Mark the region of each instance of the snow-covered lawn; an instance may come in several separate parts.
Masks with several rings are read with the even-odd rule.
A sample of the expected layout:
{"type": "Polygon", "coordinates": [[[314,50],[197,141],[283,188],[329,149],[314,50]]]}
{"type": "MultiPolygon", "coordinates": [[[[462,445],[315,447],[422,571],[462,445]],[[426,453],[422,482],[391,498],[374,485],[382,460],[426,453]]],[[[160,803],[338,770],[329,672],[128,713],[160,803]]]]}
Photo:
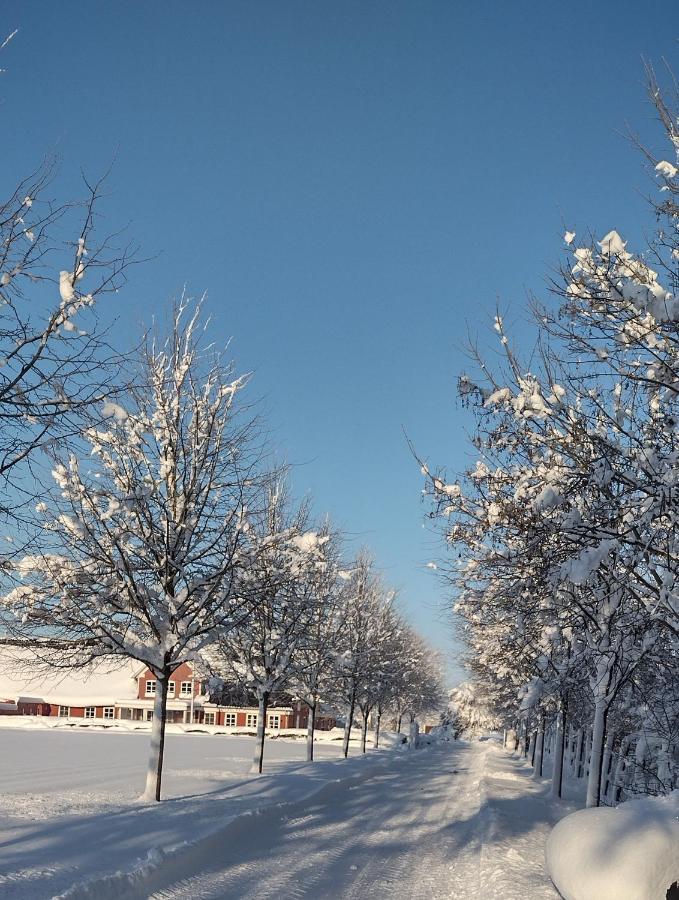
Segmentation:
{"type": "Polygon", "coordinates": [[[148,735],[92,732],[84,730],[0,729],[3,790],[0,802],[0,897],[38,900],[65,892],[71,886],[137,866],[150,854],[180,848],[141,878],[80,886],[70,897],[178,897],[341,897],[550,898],[557,897],[544,872],[544,840],[554,819],[570,810],[564,805],[555,810],[545,797],[545,788],[531,781],[528,767],[490,741],[442,744],[414,752],[379,752],[340,760],[340,742],[318,743],[316,763],[304,763],[304,742],[283,739],[267,742],[268,775],[248,776],[254,738],[215,735],[169,735],[164,790],[169,801],[151,807],[135,801],[143,786],[148,735]],[[260,809],[260,813],[228,824],[234,816],[260,809]]]}
{"type": "MultiPolygon", "coordinates": [[[[158,805],[143,805],[136,800],[143,791],[149,736],[145,732],[115,733],[79,728],[6,728],[0,728],[2,787],[0,795],[0,897],[43,899],[67,889],[73,882],[130,867],[154,848],[166,849],[209,832],[234,815],[263,806],[307,796],[327,781],[365,766],[366,759],[340,760],[341,740],[316,744],[317,763],[306,765],[304,741],[281,738],[267,741],[264,776],[248,776],[255,738],[204,734],[168,734],[163,793],[168,800],[158,805]]],[[[373,761],[385,754],[372,753],[373,761]]]]}

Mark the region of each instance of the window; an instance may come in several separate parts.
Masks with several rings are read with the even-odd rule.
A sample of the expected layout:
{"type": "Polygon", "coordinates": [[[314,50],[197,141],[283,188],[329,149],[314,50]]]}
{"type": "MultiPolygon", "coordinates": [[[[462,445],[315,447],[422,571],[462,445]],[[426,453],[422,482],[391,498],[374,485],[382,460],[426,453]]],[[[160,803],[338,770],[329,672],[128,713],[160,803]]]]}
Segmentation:
{"type": "Polygon", "coordinates": [[[103,715],[104,719],[114,719],[114,707],[104,707],[103,710],[103,715]]]}
{"type": "Polygon", "coordinates": [[[208,725],[214,725],[215,721],[215,712],[206,712],[204,716],[204,723],[208,725]]]}
{"type": "Polygon", "coordinates": [[[85,710],[85,718],[87,719],[91,719],[95,718],[96,708],[94,707],[86,707],[85,710]]]}
{"type": "Polygon", "coordinates": [[[268,718],[268,727],[274,729],[280,729],[280,714],[270,714],[268,718]]]}
{"type": "Polygon", "coordinates": [[[66,706],[59,706],[59,716],[62,717],[69,717],[70,715],[70,707],[66,706]]]}
{"type": "Polygon", "coordinates": [[[224,718],[224,726],[235,727],[236,725],[236,713],[225,713],[224,718]]]}
{"type": "Polygon", "coordinates": [[[153,718],[153,710],[146,710],[146,721],[151,721],[153,718]]]}
{"type": "Polygon", "coordinates": [[[146,696],[155,696],[156,692],[156,680],[146,680],[146,696]]]}
{"type": "Polygon", "coordinates": [[[247,713],[246,716],[246,727],[256,727],[257,725],[258,714],[254,713],[247,713]]]}
{"type": "Polygon", "coordinates": [[[174,697],[175,695],[175,682],[171,680],[168,684],[168,697],[174,697]]]}
{"type": "Polygon", "coordinates": [[[192,681],[182,681],[180,688],[180,696],[186,696],[190,697],[193,693],[192,686],[192,681]]]}

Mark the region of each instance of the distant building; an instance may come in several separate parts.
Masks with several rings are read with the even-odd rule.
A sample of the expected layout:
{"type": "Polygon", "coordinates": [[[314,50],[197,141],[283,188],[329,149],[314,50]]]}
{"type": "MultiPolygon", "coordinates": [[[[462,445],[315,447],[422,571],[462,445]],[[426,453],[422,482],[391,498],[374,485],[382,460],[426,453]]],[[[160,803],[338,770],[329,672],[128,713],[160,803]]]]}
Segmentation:
{"type": "MultiPolygon", "coordinates": [[[[51,681],[14,676],[6,665],[0,677],[0,715],[23,715],[56,717],[66,719],[100,720],[102,724],[117,720],[148,721],[152,719],[157,687],[156,676],[147,668],[127,662],[110,672],[84,672],[77,670],[58,675],[51,681]],[[23,695],[26,690],[31,690],[31,696],[23,695]]],[[[229,705],[212,701],[207,690],[207,683],[191,663],[185,662],[175,670],[169,683],[166,720],[170,723],[194,724],[255,730],[258,723],[258,707],[250,705],[229,705]]],[[[267,712],[266,728],[270,730],[306,729],[308,720],[308,708],[301,701],[289,700],[284,706],[273,702],[267,712]]],[[[317,730],[329,730],[336,725],[335,717],[325,714],[316,717],[317,730]]]]}

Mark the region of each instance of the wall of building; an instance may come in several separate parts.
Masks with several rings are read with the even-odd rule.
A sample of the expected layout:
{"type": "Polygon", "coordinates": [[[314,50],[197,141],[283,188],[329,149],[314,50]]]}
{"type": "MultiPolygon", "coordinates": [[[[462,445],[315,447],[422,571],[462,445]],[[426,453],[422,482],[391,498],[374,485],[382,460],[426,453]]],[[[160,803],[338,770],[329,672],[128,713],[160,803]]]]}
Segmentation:
{"type": "MultiPolygon", "coordinates": [[[[194,679],[193,667],[188,663],[183,663],[173,672],[170,681],[175,683],[175,690],[172,696],[176,699],[180,699],[185,698],[190,699],[191,694],[181,694],[181,682],[189,682],[193,681],[193,693],[194,697],[199,695],[201,691],[201,681],[198,679],[194,679]]],[[[137,678],[138,686],[137,699],[149,699],[152,695],[146,694],[146,682],[156,682],[156,676],[148,669],[137,678]]]]}
{"type": "Polygon", "coordinates": [[[23,701],[19,699],[17,702],[17,710],[19,715],[48,716],[52,714],[50,704],[44,702],[34,701],[23,701]]]}
{"type": "Polygon", "coordinates": [[[84,718],[112,721],[116,716],[116,711],[112,702],[109,706],[68,706],[52,704],[49,707],[49,712],[44,714],[53,717],[84,718]],[[94,716],[86,716],[86,709],[94,709],[94,716]],[[113,710],[113,714],[105,718],[104,711],[106,709],[113,710]]]}

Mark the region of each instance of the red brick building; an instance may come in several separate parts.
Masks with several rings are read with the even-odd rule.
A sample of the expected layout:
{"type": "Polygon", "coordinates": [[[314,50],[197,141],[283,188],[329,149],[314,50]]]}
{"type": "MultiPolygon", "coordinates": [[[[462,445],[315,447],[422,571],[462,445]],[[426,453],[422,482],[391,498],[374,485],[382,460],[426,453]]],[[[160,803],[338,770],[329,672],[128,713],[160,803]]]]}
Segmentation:
{"type": "MultiPolygon", "coordinates": [[[[71,673],[52,683],[32,681],[28,684],[36,696],[24,696],[18,691],[26,689],[26,681],[15,681],[17,692],[12,697],[11,679],[0,678],[0,703],[0,715],[27,715],[56,717],[64,719],[81,719],[98,720],[103,724],[117,720],[146,722],[152,720],[157,688],[156,676],[146,667],[125,662],[121,667],[105,673],[71,673]]],[[[169,684],[167,707],[167,722],[174,723],[204,725],[230,729],[255,730],[258,722],[258,709],[252,706],[232,706],[211,702],[205,680],[189,662],[182,664],[174,671],[169,684]]],[[[271,704],[267,712],[266,728],[270,730],[307,729],[308,709],[302,702],[296,701],[288,705],[271,704]]],[[[316,726],[319,730],[329,730],[337,724],[333,716],[317,715],[316,726]]]]}

